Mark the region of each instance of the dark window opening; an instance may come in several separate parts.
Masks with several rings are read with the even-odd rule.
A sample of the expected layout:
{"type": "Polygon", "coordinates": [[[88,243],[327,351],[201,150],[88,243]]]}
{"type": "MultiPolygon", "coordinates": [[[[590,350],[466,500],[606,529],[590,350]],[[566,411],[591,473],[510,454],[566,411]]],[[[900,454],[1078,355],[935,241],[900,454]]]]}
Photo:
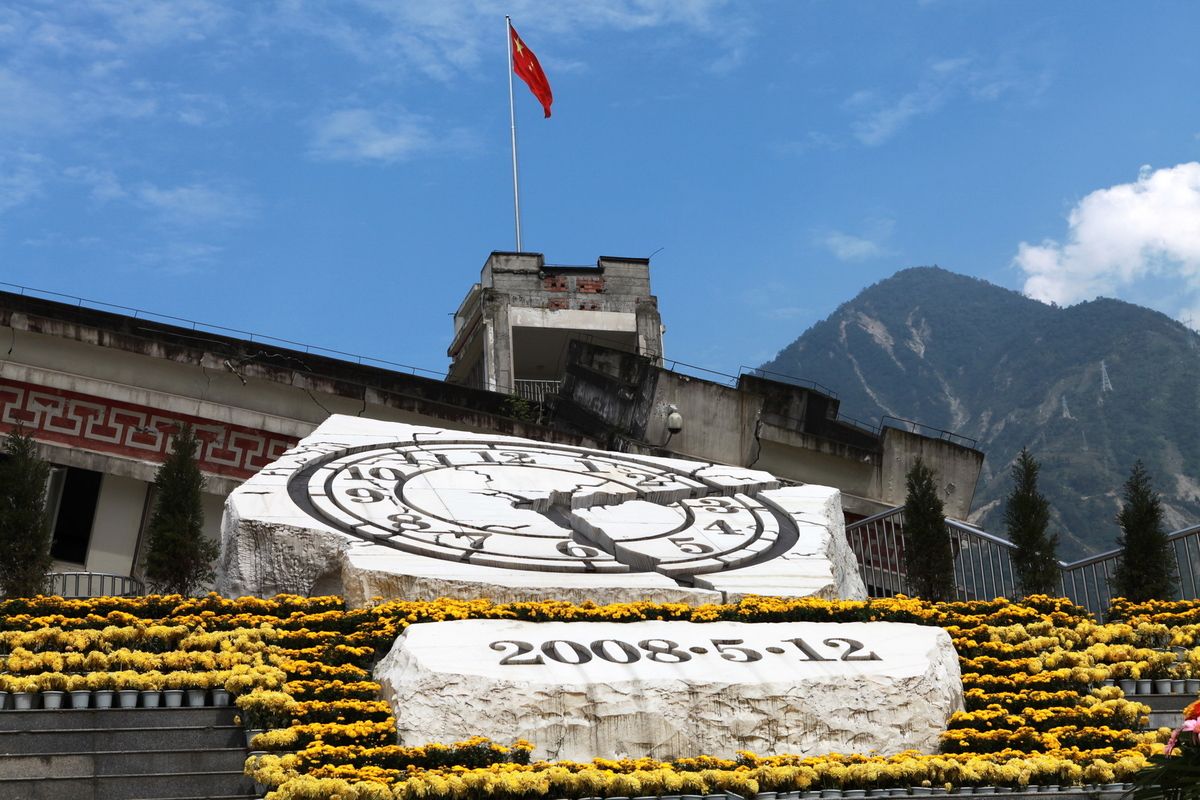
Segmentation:
{"type": "Polygon", "coordinates": [[[102,473],[68,466],[65,471],[55,517],[51,547],[51,555],[57,560],[72,563],[85,564],[101,485],[102,473]]]}

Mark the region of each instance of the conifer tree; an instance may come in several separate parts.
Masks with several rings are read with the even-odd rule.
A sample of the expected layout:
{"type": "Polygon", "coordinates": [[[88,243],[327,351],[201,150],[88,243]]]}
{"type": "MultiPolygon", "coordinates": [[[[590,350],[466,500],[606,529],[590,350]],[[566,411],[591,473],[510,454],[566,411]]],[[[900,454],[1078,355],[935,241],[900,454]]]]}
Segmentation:
{"type": "Polygon", "coordinates": [[[1024,447],[1012,467],[1013,487],[1007,499],[1004,517],[1008,538],[1015,546],[1012,559],[1018,592],[1023,596],[1038,594],[1055,595],[1061,590],[1061,571],[1056,558],[1058,536],[1047,532],[1050,516],[1049,501],[1038,491],[1037,482],[1040,465],[1024,447]]]}
{"type": "Polygon", "coordinates": [[[955,591],[952,544],[945,524],[944,505],[938,494],[934,472],[918,457],[906,475],[906,499],[904,509],[904,556],[909,588],[915,595],[928,600],[948,600],[953,598],[955,591]]]}
{"type": "Polygon", "coordinates": [[[1124,503],[1117,517],[1122,531],[1117,543],[1121,550],[1113,577],[1113,596],[1121,596],[1136,602],[1158,599],[1170,599],[1174,596],[1176,568],[1171,546],[1163,526],[1163,512],[1159,494],[1153,489],[1150,477],[1142,462],[1137,460],[1123,488],[1124,503]]]}
{"type": "Polygon", "coordinates": [[[211,582],[215,575],[212,564],[219,552],[218,544],[204,536],[201,493],[204,481],[199,468],[196,453],[198,441],[190,425],[184,424],[174,437],[172,452],[158,470],[155,478],[156,500],[148,531],[147,551],[144,560],[144,574],[154,590],[165,593],[193,594],[204,585],[211,582]]]}
{"type": "Polygon", "coordinates": [[[22,430],[14,429],[7,434],[4,446],[7,456],[0,464],[0,595],[11,597],[29,597],[44,592],[48,573],[53,560],[50,551],[51,531],[46,521],[45,492],[50,468],[48,463],[39,457],[34,440],[22,430]]]}

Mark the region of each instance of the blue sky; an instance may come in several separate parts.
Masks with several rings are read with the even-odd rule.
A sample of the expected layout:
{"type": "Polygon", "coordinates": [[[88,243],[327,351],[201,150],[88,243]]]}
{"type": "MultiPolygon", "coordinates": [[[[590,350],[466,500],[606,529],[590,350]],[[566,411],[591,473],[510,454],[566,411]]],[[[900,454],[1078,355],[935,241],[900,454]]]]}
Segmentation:
{"type": "Polygon", "coordinates": [[[728,372],[761,363],[863,288],[907,266],[935,264],[1066,305],[1101,294],[1140,302],[1200,326],[1200,5],[1191,3],[961,1],[765,2],[597,0],[260,2],[8,0],[0,15],[0,279],[443,371],[453,312],[491,250],[513,249],[504,13],[540,59],[555,93],[554,117],[545,121],[532,94],[516,85],[525,249],[543,252],[550,263],[588,264],[601,255],[652,256],[652,280],[667,327],[667,356],[728,372]]]}

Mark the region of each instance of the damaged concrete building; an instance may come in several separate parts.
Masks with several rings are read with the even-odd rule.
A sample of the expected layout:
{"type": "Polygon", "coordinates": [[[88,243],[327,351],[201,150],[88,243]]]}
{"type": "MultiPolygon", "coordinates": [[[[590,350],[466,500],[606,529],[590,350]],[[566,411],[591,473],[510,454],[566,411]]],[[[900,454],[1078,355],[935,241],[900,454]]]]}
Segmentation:
{"type": "Polygon", "coordinates": [[[140,559],[153,498],[153,477],[180,422],[192,423],[201,438],[200,466],[207,479],[206,533],[218,536],[223,499],[237,484],[264,467],[334,412],[626,452],[665,455],[769,470],[784,479],[841,488],[848,519],[865,516],[903,503],[905,472],[918,455],[938,470],[948,516],[966,518],[983,457],[970,441],[899,420],[875,429],[839,417],[837,395],[821,386],[750,371],[738,376],[699,377],[664,359],[658,303],[650,290],[649,260],[601,257],[593,267],[548,266],[540,254],[492,252],[456,314],[446,378],[282,341],[234,333],[217,327],[113,311],[80,301],[65,302],[26,291],[0,293],[0,432],[19,425],[32,434],[54,467],[49,488],[58,592],[77,595],[141,591],[140,559]]]}

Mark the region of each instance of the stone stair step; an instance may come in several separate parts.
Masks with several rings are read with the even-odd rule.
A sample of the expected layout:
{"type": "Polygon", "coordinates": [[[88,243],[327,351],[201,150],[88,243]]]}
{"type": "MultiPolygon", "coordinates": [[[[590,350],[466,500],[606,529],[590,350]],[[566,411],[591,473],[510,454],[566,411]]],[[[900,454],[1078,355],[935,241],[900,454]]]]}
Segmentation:
{"type": "Polygon", "coordinates": [[[97,728],[8,731],[0,732],[0,755],[70,753],[109,751],[151,752],[158,750],[177,750],[244,747],[245,737],[241,727],[230,724],[223,726],[195,727],[179,726],[124,728],[97,728]]]}
{"type": "Polygon", "coordinates": [[[112,709],[6,710],[0,711],[0,731],[21,731],[35,729],[130,728],[231,725],[238,711],[235,707],[182,707],[178,708],[134,709],[112,709]]]}
{"type": "Polygon", "coordinates": [[[176,772],[141,775],[112,775],[87,778],[72,778],[53,776],[44,776],[36,778],[0,779],[0,798],[20,798],[24,800],[131,800],[137,798],[154,798],[158,800],[179,800],[183,798],[205,797],[253,796],[253,782],[239,771],[214,772],[176,772]]]}
{"type": "Polygon", "coordinates": [[[262,795],[256,794],[238,794],[236,795],[222,795],[218,796],[208,795],[180,798],[145,797],[131,798],[128,800],[261,800],[262,795]]]}
{"type": "Polygon", "coordinates": [[[111,751],[67,753],[48,753],[0,756],[0,779],[35,778],[51,774],[62,778],[165,773],[175,770],[186,772],[227,771],[242,770],[247,756],[245,748],[190,750],[163,750],[144,752],[111,751]]]}

